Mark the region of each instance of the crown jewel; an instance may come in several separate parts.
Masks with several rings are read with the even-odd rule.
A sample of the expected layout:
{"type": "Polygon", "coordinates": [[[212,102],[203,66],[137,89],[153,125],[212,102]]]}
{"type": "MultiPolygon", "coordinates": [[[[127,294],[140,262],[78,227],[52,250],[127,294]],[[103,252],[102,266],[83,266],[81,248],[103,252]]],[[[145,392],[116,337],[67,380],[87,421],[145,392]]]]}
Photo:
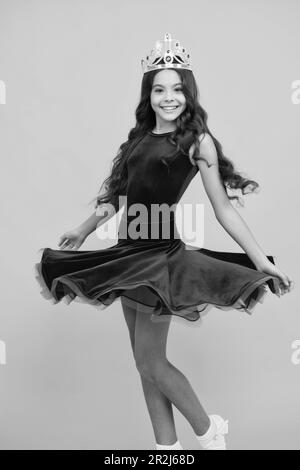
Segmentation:
{"type": "Polygon", "coordinates": [[[151,50],[151,53],[146,58],[141,60],[142,69],[144,73],[157,69],[178,68],[192,70],[190,57],[187,53],[185,49],[181,46],[179,41],[171,38],[171,33],[165,33],[164,40],[160,40],[156,41],[155,48],[151,50]]]}

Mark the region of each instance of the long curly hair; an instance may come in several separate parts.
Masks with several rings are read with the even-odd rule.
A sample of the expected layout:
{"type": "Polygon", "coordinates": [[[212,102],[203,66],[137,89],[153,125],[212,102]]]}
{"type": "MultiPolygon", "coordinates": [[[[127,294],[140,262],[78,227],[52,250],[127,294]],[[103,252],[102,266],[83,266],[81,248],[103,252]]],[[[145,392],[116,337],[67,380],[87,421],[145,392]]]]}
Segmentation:
{"type": "MultiPolygon", "coordinates": [[[[229,196],[227,189],[241,190],[243,195],[255,191],[259,186],[257,182],[245,178],[235,170],[233,163],[223,153],[221,144],[213,135],[209,129],[207,123],[208,114],[199,103],[198,98],[199,94],[197,85],[192,71],[185,69],[175,69],[181,79],[182,91],[186,99],[186,108],[176,120],[176,130],[167,137],[170,142],[174,144],[175,150],[170,154],[165,156],[162,160],[167,167],[171,160],[182,154],[189,157],[189,149],[194,142],[195,149],[192,160],[206,160],[200,156],[200,143],[199,136],[206,133],[210,135],[215,145],[218,157],[219,171],[224,188],[230,200],[235,199],[239,205],[244,206],[243,200],[237,196],[229,196]]],[[[112,162],[111,174],[103,182],[97,195],[89,204],[95,201],[95,208],[104,203],[111,203],[117,212],[119,208],[119,196],[126,196],[128,175],[126,164],[132,150],[148,131],[152,131],[156,124],[156,117],[151,105],[150,98],[154,77],[161,70],[153,70],[143,75],[141,86],[141,97],[135,113],[136,117],[136,124],[129,132],[127,141],[122,144],[112,162]],[[104,187],[104,194],[100,193],[104,187]]]]}

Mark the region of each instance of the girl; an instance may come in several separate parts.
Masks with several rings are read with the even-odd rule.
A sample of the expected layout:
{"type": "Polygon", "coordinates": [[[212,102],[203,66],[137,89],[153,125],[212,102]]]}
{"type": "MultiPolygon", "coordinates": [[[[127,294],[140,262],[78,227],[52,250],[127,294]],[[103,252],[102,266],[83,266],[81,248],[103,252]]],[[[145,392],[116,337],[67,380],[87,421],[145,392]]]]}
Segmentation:
{"type": "Polygon", "coordinates": [[[119,297],[129,331],[134,358],[140,375],[144,394],[153,427],[157,450],[182,449],[176,433],[173,414],[173,405],[186,417],[194,431],[200,448],[210,450],[226,450],[225,435],[228,431],[228,422],[218,415],[208,415],[201,404],[187,379],[166,357],[166,344],[171,317],[178,316],[188,321],[196,321],[213,306],[222,310],[235,309],[251,314],[257,303],[261,302],[268,290],[279,296],[291,291],[292,280],[275,265],[273,257],[264,254],[244,221],[229,200],[240,198],[227,196],[227,188],[253,191],[258,185],[255,181],[246,179],[236,172],[230,160],[224,156],[221,145],[207,127],[207,114],[198,101],[197,86],[191,68],[189,54],[167,32],[163,41],[157,41],[155,48],[142,64],[144,74],[141,89],[141,99],[136,111],[136,123],[114,160],[111,174],[105,181],[105,193],[96,197],[95,212],[77,228],[62,234],[58,245],[60,249],[43,248],[42,260],[36,264],[37,278],[43,287],[42,293],[56,304],[62,299],[83,301],[104,309],[119,297]],[[159,218],[153,209],[158,205],[176,206],[185,190],[198,171],[218,221],[246,253],[219,252],[197,247],[192,250],[178,237],[173,211],[165,211],[159,218]],[[92,251],[77,251],[89,234],[112,217],[122,206],[126,206],[119,228],[117,244],[107,249],[92,251]]]}

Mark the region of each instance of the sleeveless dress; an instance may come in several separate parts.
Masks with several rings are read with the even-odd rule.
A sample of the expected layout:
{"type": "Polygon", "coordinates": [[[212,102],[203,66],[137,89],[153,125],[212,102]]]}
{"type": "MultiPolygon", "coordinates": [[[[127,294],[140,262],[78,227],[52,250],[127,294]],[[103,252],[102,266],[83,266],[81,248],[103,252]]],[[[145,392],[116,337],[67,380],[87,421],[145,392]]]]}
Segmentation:
{"type": "MultiPolygon", "coordinates": [[[[172,132],[158,134],[148,131],[135,147],[127,160],[128,183],[127,188],[127,208],[136,203],[143,204],[149,210],[146,217],[138,212],[133,215],[127,210],[123,213],[118,230],[118,240],[116,244],[106,249],[84,251],[62,250],[43,247],[41,261],[35,264],[35,276],[41,287],[41,294],[55,304],[63,300],[68,304],[74,300],[90,304],[102,310],[121,297],[130,305],[137,306],[151,316],[151,321],[163,321],[169,315],[181,317],[189,321],[197,321],[213,307],[223,310],[235,309],[251,314],[258,302],[262,302],[269,289],[275,295],[276,289],[277,277],[258,272],[246,253],[213,251],[208,249],[188,245],[181,239],[177,229],[173,210],[158,220],[150,211],[151,204],[166,204],[170,207],[177,204],[191,181],[199,170],[186,155],[180,154],[168,164],[163,157],[174,150],[174,146],[167,138],[172,132]]],[[[274,265],[274,256],[267,256],[274,265]]]]}

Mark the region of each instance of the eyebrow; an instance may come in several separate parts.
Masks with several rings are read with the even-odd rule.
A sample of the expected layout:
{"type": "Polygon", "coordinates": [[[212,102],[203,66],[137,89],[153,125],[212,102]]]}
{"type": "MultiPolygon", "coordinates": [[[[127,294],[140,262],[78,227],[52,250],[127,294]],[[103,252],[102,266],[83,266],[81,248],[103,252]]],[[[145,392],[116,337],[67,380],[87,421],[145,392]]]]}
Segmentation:
{"type": "MultiPolygon", "coordinates": [[[[164,87],[164,86],[160,84],[156,84],[154,85],[153,86],[153,87],[158,86],[164,87]]],[[[175,84],[172,86],[182,85],[182,83],[180,82],[175,84]]]]}

